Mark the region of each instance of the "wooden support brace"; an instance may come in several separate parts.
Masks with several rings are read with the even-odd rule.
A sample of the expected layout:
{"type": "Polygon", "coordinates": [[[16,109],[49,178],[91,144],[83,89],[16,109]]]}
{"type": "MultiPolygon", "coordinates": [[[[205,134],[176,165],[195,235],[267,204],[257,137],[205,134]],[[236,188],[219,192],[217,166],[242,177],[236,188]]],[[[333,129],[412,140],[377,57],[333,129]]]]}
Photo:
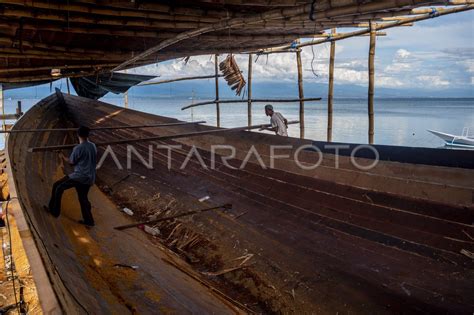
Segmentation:
{"type": "MultiPolygon", "coordinates": [[[[241,127],[230,128],[224,129],[216,129],[196,132],[177,134],[166,136],[158,136],[139,138],[123,139],[112,141],[106,142],[102,142],[94,143],[98,146],[104,146],[126,144],[137,143],[141,142],[154,141],[162,141],[181,138],[187,138],[197,136],[216,134],[227,132],[232,132],[249,130],[262,128],[263,129],[270,128],[272,124],[265,124],[261,125],[257,125],[241,127]]],[[[27,152],[39,152],[54,151],[69,150],[75,147],[78,144],[68,144],[64,145],[49,146],[39,147],[30,147],[27,152]]],[[[289,121],[288,124],[295,124],[299,123],[299,121],[289,121]]]]}
{"type": "Polygon", "coordinates": [[[253,55],[249,53],[248,68],[248,77],[247,92],[248,100],[247,98],[248,107],[247,112],[248,110],[248,126],[251,126],[252,122],[252,74],[252,69],[253,59],[252,61],[253,55]]]}
{"type": "Polygon", "coordinates": [[[376,43],[375,28],[375,24],[371,22],[370,43],[369,49],[368,68],[368,75],[369,79],[368,90],[368,121],[369,119],[368,128],[368,143],[373,145],[374,139],[374,102],[375,72],[375,47],[376,43]]]}
{"type": "Polygon", "coordinates": [[[218,58],[218,54],[215,54],[215,60],[214,58],[215,64],[215,92],[216,116],[216,123],[217,127],[220,127],[220,111],[219,92],[219,77],[218,58]]]}
{"type": "MultiPolygon", "coordinates": [[[[329,72],[328,95],[328,111],[327,134],[327,141],[330,142],[332,141],[332,137],[333,115],[333,103],[334,81],[334,73],[335,55],[335,51],[336,45],[335,41],[331,41],[330,51],[329,72]]],[[[337,30],[333,27],[332,31],[333,35],[337,30]]]]}
{"type": "Polygon", "coordinates": [[[298,71],[298,81],[299,103],[299,109],[300,131],[300,138],[303,139],[304,137],[305,130],[304,129],[305,125],[304,124],[304,101],[303,80],[302,62],[301,57],[301,49],[297,49],[296,54],[297,65],[298,71]]]}

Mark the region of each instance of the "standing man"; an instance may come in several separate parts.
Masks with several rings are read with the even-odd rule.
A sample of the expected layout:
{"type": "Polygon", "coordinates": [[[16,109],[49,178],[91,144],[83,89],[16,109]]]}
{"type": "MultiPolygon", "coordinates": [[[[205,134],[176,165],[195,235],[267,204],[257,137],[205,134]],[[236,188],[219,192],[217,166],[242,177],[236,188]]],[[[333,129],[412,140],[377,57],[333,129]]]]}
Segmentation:
{"type": "Polygon", "coordinates": [[[83,220],[80,220],[79,223],[87,226],[94,226],[94,220],[91,211],[91,204],[88,199],[88,194],[90,187],[94,184],[96,175],[97,151],[95,144],[88,140],[90,129],[81,125],[78,129],[77,133],[80,144],[75,146],[69,158],[66,158],[61,152],[61,157],[67,163],[74,166],[74,172],[54,183],[48,210],[55,217],[59,217],[61,209],[61,201],[64,191],[71,188],[75,188],[77,193],[81,209],[83,220]]]}
{"type": "Polygon", "coordinates": [[[268,128],[262,128],[259,130],[265,130],[274,131],[276,135],[284,136],[288,136],[287,131],[288,126],[288,122],[286,118],[280,113],[278,112],[274,112],[273,107],[272,105],[268,104],[266,105],[265,106],[265,110],[266,116],[270,116],[270,122],[272,127],[268,128]]]}

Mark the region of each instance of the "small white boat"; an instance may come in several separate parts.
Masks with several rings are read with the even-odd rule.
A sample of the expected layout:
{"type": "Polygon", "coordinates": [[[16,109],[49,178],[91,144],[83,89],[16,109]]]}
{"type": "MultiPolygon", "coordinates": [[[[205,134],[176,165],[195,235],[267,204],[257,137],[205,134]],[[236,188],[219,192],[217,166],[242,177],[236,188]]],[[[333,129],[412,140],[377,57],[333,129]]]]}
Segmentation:
{"type": "Polygon", "coordinates": [[[469,135],[469,127],[468,129],[467,127],[463,129],[462,135],[454,135],[437,131],[431,130],[427,130],[431,133],[435,135],[444,140],[447,146],[462,147],[474,148],[474,136],[469,135]]]}

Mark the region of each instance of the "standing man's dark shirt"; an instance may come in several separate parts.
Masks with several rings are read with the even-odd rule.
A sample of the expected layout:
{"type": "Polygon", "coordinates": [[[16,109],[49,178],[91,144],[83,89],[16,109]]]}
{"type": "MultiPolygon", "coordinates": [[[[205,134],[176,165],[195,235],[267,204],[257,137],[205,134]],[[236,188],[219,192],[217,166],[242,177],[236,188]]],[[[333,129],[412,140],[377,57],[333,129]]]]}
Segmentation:
{"type": "Polygon", "coordinates": [[[74,147],[73,151],[68,159],[63,158],[70,164],[74,166],[74,172],[57,181],[53,184],[51,196],[48,208],[49,212],[55,217],[59,217],[61,210],[61,201],[64,191],[73,188],[76,190],[81,208],[83,220],[78,222],[90,227],[95,225],[92,213],[92,206],[88,199],[88,194],[90,187],[94,184],[96,176],[97,150],[95,144],[89,141],[88,138],[90,129],[86,127],[80,127],[78,130],[78,136],[80,144],[74,147]]]}
{"type": "Polygon", "coordinates": [[[70,163],[74,166],[74,172],[68,176],[69,178],[83,184],[92,185],[94,184],[96,175],[97,151],[96,147],[94,143],[88,141],[84,141],[84,142],[76,146],[73,150],[69,158],[70,163]]]}

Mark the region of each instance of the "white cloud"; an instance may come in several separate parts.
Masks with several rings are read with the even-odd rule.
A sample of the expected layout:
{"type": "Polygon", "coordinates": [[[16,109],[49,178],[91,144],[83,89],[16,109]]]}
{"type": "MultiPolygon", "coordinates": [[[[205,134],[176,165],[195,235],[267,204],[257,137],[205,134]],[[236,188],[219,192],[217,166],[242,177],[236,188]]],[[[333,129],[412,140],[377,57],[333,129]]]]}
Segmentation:
{"type": "Polygon", "coordinates": [[[404,59],[408,58],[411,54],[410,52],[404,49],[398,49],[396,53],[396,56],[399,58],[404,59]]]}
{"type": "Polygon", "coordinates": [[[466,71],[469,73],[474,73],[474,59],[470,59],[466,60],[460,61],[457,63],[465,67],[466,71]]]}
{"type": "Polygon", "coordinates": [[[433,75],[422,75],[416,77],[417,80],[423,82],[421,83],[428,84],[429,86],[440,87],[445,87],[450,85],[450,82],[441,78],[441,76],[433,75]]]}

